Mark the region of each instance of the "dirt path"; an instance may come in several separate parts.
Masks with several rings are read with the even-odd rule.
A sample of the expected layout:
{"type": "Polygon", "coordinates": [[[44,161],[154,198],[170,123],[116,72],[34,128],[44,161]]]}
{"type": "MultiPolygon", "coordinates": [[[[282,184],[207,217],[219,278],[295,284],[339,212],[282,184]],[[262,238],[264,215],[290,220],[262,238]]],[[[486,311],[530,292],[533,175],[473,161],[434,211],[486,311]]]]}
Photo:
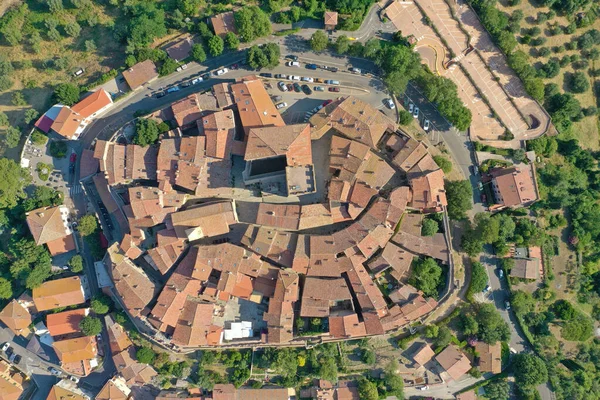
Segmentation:
{"type": "Polygon", "coordinates": [[[23,0],[2,0],[0,3],[0,16],[4,15],[4,14],[11,6],[19,4],[23,2],[23,0]]]}

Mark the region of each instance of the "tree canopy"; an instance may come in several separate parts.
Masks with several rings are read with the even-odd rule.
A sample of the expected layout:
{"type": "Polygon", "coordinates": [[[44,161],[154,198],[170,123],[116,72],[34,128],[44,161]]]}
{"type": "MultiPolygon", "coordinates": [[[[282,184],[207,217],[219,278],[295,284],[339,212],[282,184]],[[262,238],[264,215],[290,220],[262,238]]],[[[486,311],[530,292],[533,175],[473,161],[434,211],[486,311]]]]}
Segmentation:
{"type": "Polygon", "coordinates": [[[247,55],[247,61],[249,66],[254,69],[261,69],[266,68],[271,69],[279,65],[280,50],[278,45],[274,43],[268,43],[268,44],[261,46],[254,45],[248,50],[247,55]]]}
{"type": "Polygon", "coordinates": [[[454,220],[460,220],[466,218],[466,212],[472,209],[472,200],[473,194],[471,185],[468,180],[454,181],[445,180],[445,188],[448,204],[447,209],[449,217],[454,220]]]}
{"type": "Polygon", "coordinates": [[[102,324],[100,319],[90,316],[85,316],[79,324],[79,327],[85,336],[95,336],[102,332],[102,324]]]}
{"type": "Polygon", "coordinates": [[[159,129],[158,124],[155,120],[151,119],[139,118],[136,122],[136,131],[133,140],[134,143],[143,147],[153,144],[158,140],[159,134],[159,129]]]}
{"type": "Polygon", "coordinates": [[[24,188],[31,182],[31,177],[27,170],[21,167],[13,160],[6,158],[0,158],[0,208],[11,208],[16,206],[18,200],[25,198],[24,188]]]}
{"type": "Polygon", "coordinates": [[[75,104],[79,101],[80,89],[77,85],[69,83],[61,83],[56,86],[54,90],[54,97],[57,102],[64,105],[71,106],[75,104]]]}
{"type": "Polygon", "coordinates": [[[236,27],[241,41],[246,42],[251,42],[258,38],[269,35],[272,29],[268,15],[263,12],[259,7],[253,6],[243,7],[234,13],[236,27]]]}
{"type": "Polygon", "coordinates": [[[442,269],[434,259],[427,257],[414,261],[414,266],[409,280],[410,284],[423,292],[426,296],[435,297],[437,298],[442,280],[443,273],[442,269]]]}
{"type": "Polygon", "coordinates": [[[311,37],[310,41],[310,45],[312,50],[318,52],[322,51],[326,49],[329,43],[329,40],[326,34],[321,30],[316,30],[311,37]]]}
{"type": "Polygon", "coordinates": [[[548,379],[548,372],[544,360],[533,354],[528,353],[514,355],[513,368],[516,386],[521,390],[533,387],[547,381],[548,379]]]}
{"type": "Polygon", "coordinates": [[[95,216],[91,214],[86,214],[79,219],[78,229],[82,236],[88,236],[94,233],[98,228],[98,224],[97,220],[95,216]]]}

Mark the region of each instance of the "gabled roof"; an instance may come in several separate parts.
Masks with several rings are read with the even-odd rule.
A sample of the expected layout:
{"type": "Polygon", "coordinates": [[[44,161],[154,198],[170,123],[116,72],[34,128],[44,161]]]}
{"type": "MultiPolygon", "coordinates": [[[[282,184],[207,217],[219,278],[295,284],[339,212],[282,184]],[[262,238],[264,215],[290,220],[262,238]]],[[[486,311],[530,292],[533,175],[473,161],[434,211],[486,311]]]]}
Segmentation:
{"type": "Polygon", "coordinates": [[[234,13],[230,11],[212,16],[211,21],[215,35],[224,37],[228,32],[237,33],[235,23],[234,13]]]}
{"type": "Polygon", "coordinates": [[[230,159],[235,133],[235,120],[233,111],[229,109],[210,114],[203,117],[197,121],[199,131],[206,136],[206,157],[223,158],[230,159]]]}
{"type": "Polygon", "coordinates": [[[279,112],[275,107],[261,80],[253,76],[242,77],[239,82],[231,85],[230,89],[233,95],[234,101],[237,105],[241,121],[247,135],[250,128],[268,126],[277,126],[282,127],[286,125],[279,112]]]}
{"type": "Polygon", "coordinates": [[[75,393],[69,390],[64,388],[57,385],[53,385],[51,389],[46,400],[87,400],[85,397],[77,393],[75,393]]]}
{"type": "Polygon", "coordinates": [[[123,76],[127,82],[131,90],[135,90],[145,84],[158,77],[158,73],[155,64],[150,60],[146,60],[136,64],[131,67],[123,72],[123,76]]]}
{"type": "Polygon", "coordinates": [[[194,347],[206,345],[216,345],[220,344],[220,338],[223,328],[212,323],[215,304],[199,301],[190,297],[185,301],[179,319],[176,324],[172,339],[173,343],[183,346],[192,346],[194,347]]]}
{"type": "Polygon", "coordinates": [[[123,377],[130,388],[135,385],[145,385],[151,382],[153,378],[158,374],[151,366],[137,362],[136,357],[136,352],[134,346],[130,346],[129,348],[117,354],[113,355],[113,359],[116,369],[123,377]]]}
{"type": "Polygon", "coordinates": [[[96,394],[95,400],[127,400],[132,390],[128,388],[124,378],[120,377],[114,377],[109,380],[106,383],[97,395],[96,394]]]}
{"type": "Polygon", "coordinates": [[[186,126],[195,122],[201,118],[203,114],[203,111],[210,110],[217,110],[217,105],[216,98],[211,94],[201,94],[193,93],[182,99],[171,104],[171,108],[175,119],[179,127],[186,126]]]}
{"type": "Polygon", "coordinates": [[[32,322],[32,317],[28,310],[24,307],[14,298],[10,303],[9,302],[0,313],[0,320],[16,335],[26,336],[30,331],[28,327],[32,322]]]}
{"type": "Polygon", "coordinates": [[[38,311],[43,311],[80,304],[85,302],[81,281],[79,275],[74,277],[64,278],[45,282],[38,287],[33,289],[32,294],[33,300],[38,311]]]}
{"type": "Polygon", "coordinates": [[[124,350],[133,345],[132,343],[121,325],[117,323],[108,315],[105,318],[105,324],[107,328],[110,349],[113,354],[115,354],[124,350]]]}
{"type": "Polygon", "coordinates": [[[33,210],[26,214],[27,215],[26,220],[32,235],[36,244],[40,245],[59,239],[63,238],[71,234],[71,232],[61,214],[68,213],[68,209],[64,206],[58,206],[56,207],[45,207],[33,210]]]}
{"type": "Polygon", "coordinates": [[[198,238],[221,235],[229,232],[229,225],[233,224],[237,222],[234,206],[232,201],[219,201],[217,202],[206,203],[199,206],[176,212],[171,214],[171,220],[178,238],[187,238],[191,240],[198,238]]]}
{"type": "Polygon", "coordinates": [[[353,299],[344,278],[325,278],[308,276],[305,280],[302,296],[301,310],[300,315],[304,317],[325,317],[329,316],[330,308],[330,302],[335,302],[353,299]]]}
{"type": "Polygon", "coordinates": [[[501,198],[499,203],[509,207],[527,203],[537,200],[537,196],[535,186],[532,167],[528,165],[523,167],[519,167],[496,169],[491,169],[490,174],[493,178],[495,186],[499,192],[501,198]]]}
{"type": "Polygon", "coordinates": [[[188,37],[175,42],[173,42],[168,44],[164,49],[170,57],[176,61],[181,61],[189,57],[192,47],[194,43],[191,37],[188,37]]]}
{"type": "Polygon", "coordinates": [[[67,106],[63,106],[53,123],[51,127],[55,132],[68,139],[72,139],[75,135],[77,130],[82,122],[83,122],[83,118],[67,106]]]}
{"type": "Polygon", "coordinates": [[[89,313],[89,309],[85,308],[80,309],[71,310],[53,314],[48,314],[46,317],[46,325],[51,336],[58,336],[80,332],[79,324],[83,319],[89,313]]]}
{"type": "Polygon", "coordinates": [[[94,359],[97,355],[97,348],[95,336],[86,336],[79,338],[62,340],[53,342],[53,347],[60,361],[64,364],[77,362],[94,359]]]}
{"type": "Polygon", "coordinates": [[[494,374],[500,373],[502,368],[501,351],[501,344],[499,341],[492,345],[479,341],[475,345],[475,349],[479,356],[479,368],[481,372],[490,372],[494,374]]]}
{"type": "Polygon", "coordinates": [[[421,345],[414,355],[413,356],[414,361],[417,363],[422,366],[424,365],[432,359],[435,355],[435,353],[427,343],[421,343],[421,345]]]}
{"type": "Polygon", "coordinates": [[[103,89],[99,89],[86,97],[78,103],[72,107],[72,111],[78,114],[79,117],[86,119],[93,115],[108,105],[112,104],[112,100],[109,94],[103,89]]]}
{"type": "Polygon", "coordinates": [[[471,364],[466,355],[459,350],[456,346],[451,344],[436,356],[436,360],[454,380],[458,380],[471,369],[471,364]]]}
{"type": "Polygon", "coordinates": [[[287,165],[307,165],[312,164],[312,155],[310,133],[310,124],[296,124],[282,127],[268,127],[254,128],[250,129],[246,151],[244,159],[245,161],[286,155],[287,165]]]}

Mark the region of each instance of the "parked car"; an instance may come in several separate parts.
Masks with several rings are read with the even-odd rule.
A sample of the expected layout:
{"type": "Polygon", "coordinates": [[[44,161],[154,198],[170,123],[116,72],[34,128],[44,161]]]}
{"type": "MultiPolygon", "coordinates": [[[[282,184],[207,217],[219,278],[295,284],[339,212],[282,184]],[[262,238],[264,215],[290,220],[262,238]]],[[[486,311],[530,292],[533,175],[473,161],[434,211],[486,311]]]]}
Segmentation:
{"type": "Polygon", "coordinates": [[[281,103],[280,103],[276,105],[276,109],[279,109],[287,107],[287,103],[283,102],[281,103]]]}
{"type": "Polygon", "coordinates": [[[499,278],[503,278],[504,274],[504,273],[502,269],[498,269],[498,272],[499,278]]]}
{"type": "Polygon", "coordinates": [[[229,67],[233,70],[237,70],[239,67],[237,63],[233,64],[229,67]]]}
{"type": "Polygon", "coordinates": [[[305,68],[313,70],[315,70],[319,67],[315,64],[307,64],[306,63],[305,68]]]}
{"type": "Polygon", "coordinates": [[[279,82],[278,85],[279,89],[285,92],[288,91],[287,85],[283,82],[279,82]]]}
{"type": "Polygon", "coordinates": [[[479,174],[479,170],[477,166],[478,165],[473,165],[473,171],[474,175],[478,175],[479,174]]]}
{"type": "Polygon", "coordinates": [[[337,72],[338,70],[338,68],[336,67],[330,67],[325,65],[324,64],[321,68],[328,71],[333,72],[337,72]]]}
{"type": "Polygon", "coordinates": [[[301,80],[303,81],[312,83],[315,80],[311,77],[302,77],[301,80]]]}
{"type": "Polygon", "coordinates": [[[167,89],[167,93],[171,93],[176,92],[180,90],[179,86],[175,86],[171,87],[167,89]]]}
{"type": "Polygon", "coordinates": [[[215,72],[215,75],[219,76],[227,73],[228,71],[229,73],[229,69],[227,68],[223,68],[218,70],[215,72]]]}
{"type": "Polygon", "coordinates": [[[322,105],[323,107],[326,106],[332,102],[332,100],[330,99],[326,100],[322,105]]]}
{"type": "Polygon", "coordinates": [[[314,90],[317,91],[325,91],[324,87],[320,86],[314,86],[314,90]]]}
{"type": "Polygon", "coordinates": [[[57,377],[61,375],[61,372],[54,368],[55,367],[51,367],[50,366],[49,371],[52,375],[57,376],[57,377]]]}
{"type": "Polygon", "coordinates": [[[70,377],[69,375],[69,380],[70,380],[75,383],[79,383],[79,378],[76,377],[71,375],[70,377]]]}
{"type": "Polygon", "coordinates": [[[296,61],[290,61],[286,63],[286,66],[291,67],[300,67],[300,63],[296,61]]]}
{"type": "Polygon", "coordinates": [[[424,122],[423,128],[426,132],[427,131],[430,129],[430,122],[427,118],[424,122]]]}
{"type": "Polygon", "coordinates": [[[511,308],[510,302],[509,301],[505,301],[505,308],[506,310],[510,310],[511,308]]]}
{"type": "Polygon", "coordinates": [[[385,103],[388,107],[388,108],[393,109],[395,109],[395,105],[393,101],[391,100],[393,99],[387,99],[386,98],[385,103]]]}
{"type": "Polygon", "coordinates": [[[408,111],[412,114],[414,109],[414,105],[413,103],[409,103],[408,111]]]}
{"type": "Polygon", "coordinates": [[[290,90],[290,92],[294,90],[294,87],[292,83],[288,83],[290,84],[287,84],[287,88],[289,92],[290,90]]]}
{"type": "Polygon", "coordinates": [[[352,67],[348,70],[351,72],[356,74],[360,74],[362,73],[361,69],[353,67],[352,67]]]}
{"type": "Polygon", "coordinates": [[[301,87],[299,83],[294,83],[293,86],[295,92],[301,92],[301,87]]]}
{"type": "Polygon", "coordinates": [[[202,75],[203,80],[207,80],[210,79],[211,76],[210,73],[206,73],[202,75]]]}
{"type": "Polygon", "coordinates": [[[483,293],[486,293],[491,290],[491,286],[489,284],[487,285],[486,286],[483,291],[483,293]]]}
{"type": "Polygon", "coordinates": [[[75,153],[71,153],[70,158],[70,163],[74,163],[76,162],[77,154],[75,153]]]}
{"type": "Polygon", "coordinates": [[[262,77],[271,78],[273,77],[273,74],[271,73],[260,73],[261,78],[262,77]]]}
{"type": "Polygon", "coordinates": [[[334,85],[339,85],[340,83],[339,81],[335,80],[325,80],[326,85],[327,84],[334,85]]]}
{"type": "Polygon", "coordinates": [[[15,355],[13,362],[15,364],[19,364],[22,358],[20,355],[15,355]]]}
{"type": "Polygon", "coordinates": [[[299,81],[301,79],[300,76],[297,76],[292,75],[288,76],[289,81],[290,80],[294,80],[299,81]]]}
{"type": "Polygon", "coordinates": [[[166,92],[162,91],[161,92],[157,92],[155,95],[156,98],[161,98],[165,96],[166,96],[166,92]]]}
{"type": "Polygon", "coordinates": [[[483,191],[483,186],[482,182],[478,182],[478,187],[479,191],[483,191]]]}
{"type": "Polygon", "coordinates": [[[307,95],[311,95],[313,93],[309,86],[305,84],[303,86],[302,84],[302,88],[301,86],[303,92],[307,95]]]}
{"type": "Polygon", "coordinates": [[[336,87],[330,87],[328,90],[331,92],[340,92],[340,88],[336,87]]]}
{"type": "Polygon", "coordinates": [[[4,352],[8,352],[6,351],[10,348],[10,344],[9,342],[5,342],[2,346],[1,350],[4,352]]]}
{"type": "Polygon", "coordinates": [[[181,84],[181,86],[185,88],[186,87],[190,87],[192,85],[191,81],[187,81],[181,84]]]}
{"type": "Polygon", "coordinates": [[[275,77],[277,79],[287,79],[287,75],[283,74],[275,74],[274,78],[275,77]]]}
{"type": "Polygon", "coordinates": [[[195,85],[203,81],[203,78],[201,77],[197,77],[199,78],[196,78],[191,81],[192,85],[195,85]]]}
{"type": "Polygon", "coordinates": [[[415,107],[413,112],[413,116],[415,119],[419,117],[419,108],[417,107],[415,107]]]}
{"type": "Polygon", "coordinates": [[[291,61],[296,61],[298,60],[298,56],[294,55],[286,55],[285,58],[288,59],[293,60],[291,61]]]}
{"type": "Polygon", "coordinates": [[[282,97],[279,95],[277,95],[273,97],[273,101],[277,102],[282,100],[282,97]]]}

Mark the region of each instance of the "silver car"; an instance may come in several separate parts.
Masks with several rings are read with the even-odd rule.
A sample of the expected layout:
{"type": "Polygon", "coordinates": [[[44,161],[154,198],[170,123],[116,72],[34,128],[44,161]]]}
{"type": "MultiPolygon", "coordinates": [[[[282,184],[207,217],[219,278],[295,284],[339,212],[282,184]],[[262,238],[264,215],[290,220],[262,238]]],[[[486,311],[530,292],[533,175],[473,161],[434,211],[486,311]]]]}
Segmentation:
{"type": "Polygon", "coordinates": [[[287,103],[283,102],[281,103],[280,103],[276,105],[276,109],[279,109],[287,107],[287,103]]]}

